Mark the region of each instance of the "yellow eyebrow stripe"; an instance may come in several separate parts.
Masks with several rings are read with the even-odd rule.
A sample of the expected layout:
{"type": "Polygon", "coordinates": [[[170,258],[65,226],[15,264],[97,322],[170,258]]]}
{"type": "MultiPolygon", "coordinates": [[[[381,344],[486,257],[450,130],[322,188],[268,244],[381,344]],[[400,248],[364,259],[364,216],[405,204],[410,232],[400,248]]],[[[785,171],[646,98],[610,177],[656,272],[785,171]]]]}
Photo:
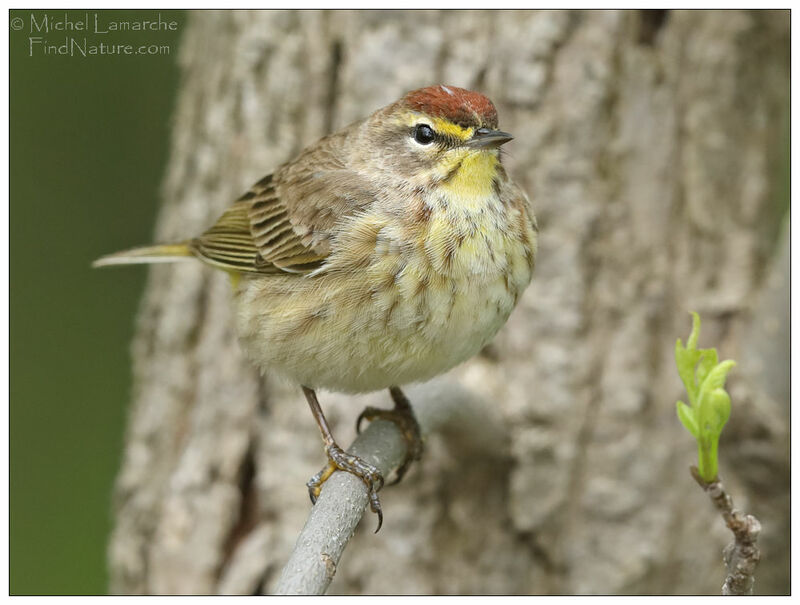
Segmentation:
{"type": "Polygon", "coordinates": [[[434,118],[432,126],[436,132],[465,141],[472,137],[474,130],[472,127],[466,128],[460,126],[442,118],[434,118]]]}
{"type": "Polygon", "coordinates": [[[437,133],[463,141],[469,140],[474,135],[474,128],[470,127],[462,127],[444,118],[438,117],[431,118],[417,112],[409,112],[400,119],[410,127],[422,122],[428,123],[437,133]]]}

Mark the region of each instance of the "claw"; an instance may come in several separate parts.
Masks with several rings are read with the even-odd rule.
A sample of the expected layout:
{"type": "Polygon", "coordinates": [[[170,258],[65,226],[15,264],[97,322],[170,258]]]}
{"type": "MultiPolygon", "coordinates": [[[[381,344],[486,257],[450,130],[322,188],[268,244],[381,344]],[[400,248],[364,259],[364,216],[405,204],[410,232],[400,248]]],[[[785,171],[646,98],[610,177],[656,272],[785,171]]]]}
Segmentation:
{"type": "Polygon", "coordinates": [[[309,495],[312,505],[315,504],[319,496],[321,489],[320,484],[316,483],[315,481],[318,475],[316,475],[306,483],[308,489],[309,495]]]}
{"type": "Polygon", "coordinates": [[[306,484],[308,488],[310,497],[312,504],[315,504],[319,496],[322,485],[338,468],[329,456],[329,460],[328,464],[309,480],[306,484]]]}
{"type": "Polygon", "coordinates": [[[376,493],[372,494],[371,492],[370,497],[370,507],[373,513],[377,514],[378,518],[378,522],[377,527],[374,533],[378,533],[382,526],[383,520],[383,515],[381,506],[378,498],[376,493]]]}
{"type": "Polygon", "coordinates": [[[411,408],[404,396],[398,389],[396,393],[392,391],[392,395],[395,399],[396,407],[390,410],[372,407],[365,408],[358,417],[356,424],[357,433],[361,433],[361,424],[365,418],[370,421],[378,418],[394,422],[400,429],[407,444],[407,453],[403,462],[396,472],[394,480],[389,485],[393,485],[400,482],[410,467],[412,462],[421,458],[423,445],[420,428],[411,408]],[[403,398],[402,404],[397,403],[399,397],[403,398]]]}
{"type": "Polygon", "coordinates": [[[361,434],[361,425],[364,419],[370,421],[376,417],[380,416],[382,412],[386,412],[388,410],[383,410],[369,406],[364,409],[359,415],[356,422],[356,428],[357,434],[361,434]]]}
{"type": "MultiPolygon", "coordinates": [[[[371,509],[378,517],[377,533],[382,526],[383,518],[378,492],[384,486],[384,480],[379,470],[358,457],[342,450],[335,442],[313,389],[303,386],[303,391],[319,427],[325,444],[328,461],[327,465],[307,482],[311,503],[315,504],[320,494],[322,485],[337,470],[348,472],[360,478],[366,485],[371,509]]],[[[360,435],[363,419],[372,420],[381,417],[398,425],[407,443],[406,458],[398,469],[393,484],[400,482],[413,460],[420,459],[423,447],[420,429],[408,400],[398,387],[390,387],[390,392],[396,408],[390,410],[368,407],[357,417],[356,430],[360,435]]]]}
{"type": "Polygon", "coordinates": [[[395,477],[388,485],[395,485],[399,483],[403,478],[406,473],[414,460],[419,459],[420,455],[412,456],[414,455],[407,455],[400,467],[396,470],[395,477]]]}
{"type": "Polygon", "coordinates": [[[321,491],[322,484],[336,471],[340,470],[351,473],[361,479],[367,487],[371,510],[378,515],[378,531],[382,525],[383,518],[381,506],[377,492],[383,487],[384,483],[383,477],[379,470],[358,457],[348,453],[335,444],[326,448],[326,453],[328,457],[328,464],[308,481],[307,485],[312,503],[315,503],[321,491]]]}

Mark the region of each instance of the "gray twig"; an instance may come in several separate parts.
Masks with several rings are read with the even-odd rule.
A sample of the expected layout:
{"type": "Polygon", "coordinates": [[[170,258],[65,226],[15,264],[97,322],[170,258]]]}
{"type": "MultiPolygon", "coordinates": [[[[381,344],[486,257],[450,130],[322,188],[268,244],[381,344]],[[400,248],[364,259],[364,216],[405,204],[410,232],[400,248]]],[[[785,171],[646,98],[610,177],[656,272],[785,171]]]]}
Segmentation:
{"type": "Polygon", "coordinates": [[[722,590],[722,595],[753,595],[755,569],[760,559],[760,551],[756,543],[761,530],[761,525],[757,518],[751,515],[746,515],[733,507],[733,501],[720,480],[707,483],[700,477],[696,467],[692,467],[691,471],[694,478],[710,497],[715,506],[720,512],[727,526],[733,532],[734,540],[723,551],[727,574],[722,590]]]}
{"type": "MultiPolygon", "coordinates": [[[[281,575],[275,590],[275,594],[323,594],[332,580],[343,550],[353,535],[368,502],[366,487],[360,479],[349,473],[338,471],[325,482],[317,502],[312,508],[306,523],[298,538],[295,548],[281,575]]],[[[386,478],[402,461],[406,447],[399,428],[389,421],[375,420],[361,433],[348,450],[377,467],[386,478]]]]}
{"type": "MultiPolygon", "coordinates": [[[[364,513],[368,501],[366,489],[362,481],[352,474],[337,471],[326,481],[276,585],[274,594],[324,594],[333,578],[343,551],[364,513]]],[[[498,444],[505,443],[503,428],[489,412],[486,402],[450,380],[440,380],[407,390],[424,437],[439,429],[445,435],[452,431],[460,435],[461,449],[470,448],[497,452],[498,444]]],[[[406,445],[399,428],[393,423],[383,420],[374,420],[357,438],[348,450],[378,468],[386,478],[401,464],[405,455],[406,445]]],[[[373,514],[366,520],[377,524],[373,514]]],[[[391,511],[384,511],[390,521],[391,511]]],[[[388,531],[385,523],[383,531],[388,531]]]]}

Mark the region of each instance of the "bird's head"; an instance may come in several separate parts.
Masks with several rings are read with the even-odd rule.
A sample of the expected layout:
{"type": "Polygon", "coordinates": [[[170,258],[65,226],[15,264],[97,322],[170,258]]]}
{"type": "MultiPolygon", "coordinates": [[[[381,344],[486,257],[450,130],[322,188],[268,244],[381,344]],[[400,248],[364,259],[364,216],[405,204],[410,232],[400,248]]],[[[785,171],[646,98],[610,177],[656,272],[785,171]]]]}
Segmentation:
{"type": "Polygon", "coordinates": [[[499,146],[513,138],[510,134],[499,130],[496,110],[492,102],[483,94],[452,86],[438,85],[411,91],[395,103],[376,112],[365,123],[361,134],[368,139],[365,148],[381,151],[365,159],[377,170],[397,181],[412,187],[430,187],[439,185],[452,188],[457,195],[481,195],[484,190],[490,189],[496,176],[499,162],[499,146]]]}

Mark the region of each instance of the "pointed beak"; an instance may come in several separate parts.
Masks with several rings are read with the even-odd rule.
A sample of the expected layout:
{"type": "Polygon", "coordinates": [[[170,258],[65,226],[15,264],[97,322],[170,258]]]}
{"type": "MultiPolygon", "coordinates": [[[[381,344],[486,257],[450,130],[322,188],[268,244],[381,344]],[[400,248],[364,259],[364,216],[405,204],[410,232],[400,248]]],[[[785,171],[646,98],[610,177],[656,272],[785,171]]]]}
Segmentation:
{"type": "Polygon", "coordinates": [[[513,139],[512,135],[502,131],[485,128],[479,128],[474,133],[472,137],[466,144],[469,147],[481,149],[489,149],[496,148],[505,143],[513,139]]]}

